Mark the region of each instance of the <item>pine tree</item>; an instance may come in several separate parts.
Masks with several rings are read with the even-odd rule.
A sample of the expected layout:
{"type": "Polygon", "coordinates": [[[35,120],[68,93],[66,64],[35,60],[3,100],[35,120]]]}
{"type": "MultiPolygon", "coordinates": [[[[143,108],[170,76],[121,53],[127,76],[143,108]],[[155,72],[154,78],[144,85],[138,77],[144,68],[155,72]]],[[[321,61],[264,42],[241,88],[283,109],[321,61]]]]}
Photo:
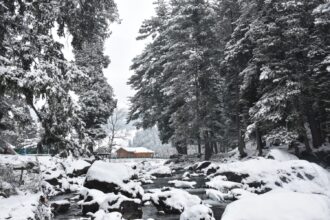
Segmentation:
{"type": "MultiPolygon", "coordinates": [[[[84,40],[89,38],[91,29],[85,28],[89,25],[93,26],[93,34],[103,39],[109,35],[108,26],[116,16],[116,5],[111,1],[96,1],[92,4],[88,1],[54,1],[50,2],[39,0],[41,1],[6,1],[0,4],[1,33],[0,40],[0,84],[1,96],[16,95],[24,98],[27,104],[36,114],[44,130],[39,146],[40,152],[43,146],[48,146],[57,152],[61,150],[69,150],[76,154],[82,153],[80,147],[85,141],[85,125],[80,116],[79,109],[75,104],[70,93],[76,86],[78,82],[87,81],[86,74],[76,65],[65,60],[61,50],[63,45],[55,41],[52,31],[55,26],[59,36],[64,36],[64,27],[68,28],[69,33],[73,35],[73,45],[80,48],[84,40]],[[40,110],[34,105],[38,99],[43,99],[46,103],[40,110]]],[[[95,84],[108,92],[103,92],[104,97],[102,101],[108,102],[113,105],[112,91],[104,79],[98,74],[99,83],[95,84]]],[[[99,117],[107,117],[111,112],[110,106],[107,113],[99,117]]],[[[102,61],[105,62],[106,58],[102,56],[102,61]]]]}

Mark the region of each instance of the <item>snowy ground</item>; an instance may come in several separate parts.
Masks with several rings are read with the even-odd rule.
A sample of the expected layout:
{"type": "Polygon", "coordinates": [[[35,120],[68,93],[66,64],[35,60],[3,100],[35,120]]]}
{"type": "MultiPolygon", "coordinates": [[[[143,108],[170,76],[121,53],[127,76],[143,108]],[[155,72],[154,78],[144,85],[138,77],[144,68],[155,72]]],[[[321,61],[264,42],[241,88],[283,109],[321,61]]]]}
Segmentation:
{"type": "MultiPolygon", "coordinates": [[[[266,155],[269,159],[254,157],[240,162],[233,157],[227,160],[204,162],[165,163],[165,160],[127,160],[106,162],[98,161],[93,163],[88,159],[76,160],[72,158],[65,159],[46,157],[8,156],[0,155],[0,166],[12,169],[12,173],[5,173],[8,177],[0,176],[0,192],[10,192],[10,197],[4,196],[0,197],[0,219],[36,219],[40,206],[39,199],[41,194],[47,194],[50,200],[47,205],[53,207],[52,203],[65,204],[81,208],[76,219],[84,214],[96,219],[142,219],[221,220],[276,220],[280,219],[293,220],[329,220],[330,212],[330,173],[318,165],[301,160],[292,155],[280,150],[272,150],[266,155]],[[30,166],[32,161],[35,165],[32,172],[25,171],[22,185],[17,183],[21,173],[13,168],[30,166]],[[217,209],[229,203],[223,215],[223,211],[217,209]],[[69,200],[61,200],[63,195],[69,195],[69,200]]],[[[68,207],[64,212],[71,212],[68,207]]],[[[67,215],[61,212],[61,217],[67,215]]]]}

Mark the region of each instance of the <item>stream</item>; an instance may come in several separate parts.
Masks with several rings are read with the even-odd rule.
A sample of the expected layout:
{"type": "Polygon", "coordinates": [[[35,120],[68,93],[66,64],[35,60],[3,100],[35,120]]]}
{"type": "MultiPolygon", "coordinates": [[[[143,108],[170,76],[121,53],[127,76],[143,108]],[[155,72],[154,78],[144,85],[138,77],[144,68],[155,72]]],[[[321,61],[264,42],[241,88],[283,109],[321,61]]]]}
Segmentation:
{"type": "MultiPolygon", "coordinates": [[[[197,176],[195,177],[191,177],[189,181],[194,181],[197,183],[194,189],[184,189],[192,194],[200,197],[205,203],[210,205],[213,212],[216,220],[220,220],[223,213],[228,203],[222,203],[207,199],[206,193],[205,182],[205,176],[197,176]]],[[[63,200],[69,200],[71,205],[69,211],[64,214],[60,214],[55,216],[54,220],[78,220],[91,219],[82,215],[81,210],[79,206],[75,200],[71,199],[77,195],[73,194],[67,194],[53,197],[50,202],[54,201],[63,200]]],[[[145,220],[149,219],[162,220],[179,220],[181,215],[176,215],[160,214],[152,203],[149,204],[142,207],[143,214],[142,218],[145,220]]],[[[142,186],[146,193],[148,190],[172,186],[167,181],[181,179],[183,172],[181,171],[177,171],[170,177],[160,177],[154,180],[153,179],[154,183],[142,186]]]]}

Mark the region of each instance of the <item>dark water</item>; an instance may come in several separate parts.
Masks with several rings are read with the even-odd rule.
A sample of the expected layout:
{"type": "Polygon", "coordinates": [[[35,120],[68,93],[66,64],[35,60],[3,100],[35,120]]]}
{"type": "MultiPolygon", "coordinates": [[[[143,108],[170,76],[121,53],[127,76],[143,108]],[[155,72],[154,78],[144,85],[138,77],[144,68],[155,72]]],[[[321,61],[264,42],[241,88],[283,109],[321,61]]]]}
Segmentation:
{"type": "MultiPolygon", "coordinates": [[[[195,177],[191,177],[189,181],[194,181],[197,183],[194,189],[185,189],[191,194],[199,196],[205,203],[210,205],[212,210],[213,210],[214,216],[216,220],[220,220],[223,213],[226,207],[227,203],[221,203],[210,200],[207,199],[205,192],[205,182],[207,181],[204,176],[199,176],[195,177]]],[[[50,201],[63,200],[69,200],[71,204],[70,210],[64,214],[55,216],[55,220],[66,220],[70,219],[75,220],[90,219],[85,217],[83,217],[79,205],[77,205],[77,201],[71,199],[77,195],[71,194],[67,194],[69,195],[64,195],[55,197],[50,201]]],[[[146,205],[142,208],[143,212],[143,219],[146,220],[150,218],[157,220],[179,220],[181,215],[169,215],[159,214],[157,210],[154,205],[150,204],[146,205]]],[[[168,181],[173,180],[180,180],[184,171],[177,171],[173,176],[169,177],[161,177],[154,180],[154,183],[142,186],[147,193],[148,190],[172,186],[168,181]]]]}
{"type": "MultiPolygon", "coordinates": [[[[208,180],[205,179],[205,176],[201,175],[196,177],[190,177],[189,181],[196,181],[195,189],[184,189],[191,194],[199,196],[206,204],[210,205],[213,212],[216,220],[221,220],[222,215],[228,203],[221,203],[213,201],[208,199],[206,195],[206,188],[205,184],[208,180]]],[[[157,209],[152,205],[148,205],[143,207],[143,219],[152,218],[156,220],[179,220],[181,215],[162,215],[158,214],[157,209]]],[[[173,186],[167,182],[173,180],[180,180],[184,172],[185,171],[177,171],[173,176],[169,177],[157,178],[154,183],[143,186],[146,192],[151,189],[163,188],[164,187],[173,186]]]]}
{"type": "Polygon", "coordinates": [[[69,211],[63,214],[59,214],[55,215],[54,219],[57,220],[76,220],[91,219],[89,218],[84,218],[82,215],[80,206],[77,204],[77,200],[73,200],[74,196],[75,197],[77,196],[74,194],[66,194],[68,195],[63,195],[57,196],[51,199],[50,202],[55,201],[63,200],[67,200],[70,201],[70,207],[69,211]]]}

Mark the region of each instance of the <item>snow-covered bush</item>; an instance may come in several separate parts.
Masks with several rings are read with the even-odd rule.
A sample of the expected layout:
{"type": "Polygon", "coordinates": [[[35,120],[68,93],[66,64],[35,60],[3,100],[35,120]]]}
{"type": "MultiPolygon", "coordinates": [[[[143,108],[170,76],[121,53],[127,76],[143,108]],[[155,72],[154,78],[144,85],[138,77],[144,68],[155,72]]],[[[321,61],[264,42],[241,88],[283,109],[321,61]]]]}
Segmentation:
{"type": "Polygon", "coordinates": [[[29,191],[35,193],[39,191],[40,190],[41,182],[41,175],[38,173],[28,169],[26,171],[24,168],[23,172],[19,169],[20,170],[15,170],[12,164],[1,164],[0,162],[0,193],[4,195],[2,196],[8,197],[8,196],[16,194],[16,190],[29,191]]]}
{"type": "Polygon", "coordinates": [[[16,188],[18,185],[18,180],[17,182],[13,171],[13,167],[9,165],[4,165],[0,164],[0,196],[8,197],[9,196],[13,194],[16,194],[16,188]]]}

